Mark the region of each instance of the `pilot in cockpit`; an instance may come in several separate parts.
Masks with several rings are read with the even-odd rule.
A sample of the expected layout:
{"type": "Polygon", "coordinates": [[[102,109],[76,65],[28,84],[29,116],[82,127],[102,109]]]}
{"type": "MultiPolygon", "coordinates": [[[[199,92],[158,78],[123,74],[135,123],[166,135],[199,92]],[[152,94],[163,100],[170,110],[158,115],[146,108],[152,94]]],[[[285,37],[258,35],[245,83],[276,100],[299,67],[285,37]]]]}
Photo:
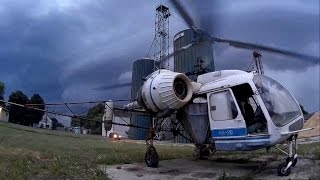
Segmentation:
{"type": "Polygon", "coordinates": [[[239,100],[238,104],[245,120],[247,128],[247,133],[249,134],[253,133],[257,133],[265,131],[266,125],[267,124],[266,119],[260,106],[257,106],[256,110],[255,111],[249,102],[248,97],[241,97],[243,98],[239,98],[239,100]]]}

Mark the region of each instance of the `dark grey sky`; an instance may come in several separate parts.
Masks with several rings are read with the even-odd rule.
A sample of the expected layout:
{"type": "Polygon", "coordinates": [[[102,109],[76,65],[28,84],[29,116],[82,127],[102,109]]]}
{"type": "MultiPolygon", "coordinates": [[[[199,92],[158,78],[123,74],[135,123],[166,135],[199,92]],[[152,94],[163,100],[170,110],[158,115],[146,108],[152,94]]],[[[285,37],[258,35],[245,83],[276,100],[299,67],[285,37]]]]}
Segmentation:
{"type": "MultiPolygon", "coordinates": [[[[14,0],[0,0],[0,80],[6,84],[6,98],[10,95],[12,91],[21,90],[30,96],[34,93],[39,93],[47,102],[54,101],[80,101],[108,99],[129,99],[129,88],[107,91],[98,91],[94,88],[118,82],[131,80],[131,69],[133,61],[145,56],[152,41],[154,32],[154,26],[155,8],[160,1],[138,0],[139,1],[123,0],[119,1],[113,0],[77,0],[26,0],[22,1],[14,0]]],[[[228,0],[220,3],[219,8],[210,8],[211,2],[205,2],[200,6],[191,1],[184,1],[184,3],[193,14],[200,7],[203,14],[208,15],[215,14],[213,26],[219,24],[215,32],[220,37],[245,41],[279,47],[319,57],[319,0],[313,0],[271,0],[267,1],[245,0],[232,1],[228,0]]],[[[310,64],[290,58],[263,53],[263,60],[266,74],[277,80],[290,90],[301,104],[309,111],[320,111],[319,82],[319,65],[310,64]]],[[[221,45],[215,45],[215,61],[217,69],[244,69],[251,58],[251,51],[239,50],[221,45]]],[[[173,35],[179,31],[186,28],[185,24],[180,21],[181,17],[173,9],[173,15],[170,20],[170,28],[171,44],[173,35]]],[[[212,25],[204,23],[203,27],[212,25]]]]}

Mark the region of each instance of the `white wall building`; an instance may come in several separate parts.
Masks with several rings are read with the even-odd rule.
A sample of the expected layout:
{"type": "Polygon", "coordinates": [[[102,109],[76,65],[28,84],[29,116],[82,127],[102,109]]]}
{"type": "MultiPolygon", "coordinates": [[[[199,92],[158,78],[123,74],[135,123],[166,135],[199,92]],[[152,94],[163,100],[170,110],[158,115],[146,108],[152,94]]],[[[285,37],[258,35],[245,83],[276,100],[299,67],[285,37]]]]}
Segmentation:
{"type": "Polygon", "coordinates": [[[0,121],[8,122],[9,120],[9,110],[6,109],[2,107],[0,107],[0,121]]]}
{"type": "MultiPolygon", "coordinates": [[[[105,113],[103,117],[103,121],[107,121],[105,122],[112,120],[113,123],[117,123],[127,125],[125,124],[130,124],[130,120],[131,120],[130,116],[131,115],[126,112],[119,110],[121,111],[113,111],[113,106],[114,108],[113,102],[106,102],[105,108],[105,113]]],[[[104,122],[102,125],[102,136],[105,136],[109,137],[110,133],[115,133],[119,134],[122,138],[128,138],[128,134],[129,128],[128,126],[118,125],[112,124],[112,126],[110,130],[108,131],[106,131],[104,122]]]]}
{"type": "Polygon", "coordinates": [[[38,123],[38,127],[41,128],[52,129],[52,121],[50,117],[45,114],[44,113],[42,120],[38,123]]]}
{"type": "MultiPolygon", "coordinates": [[[[118,133],[118,134],[122,136],[120,137],[128,138],[128,136],[127,132],[129,131],[129,127],[128,126],[116,125],[112,125],[112,129],[106,133],[109,138],[109,134],[112,132],[118,133]]],[[[113,122],[118,123],[124,124],[129,123],[130,125],[130,117],[123,115],[125,116],[120,116],[120,117],[116,115],[114,115],[113,120],[113,122]],[[124,122],[125,120],[126,122],[124,122]]]]}

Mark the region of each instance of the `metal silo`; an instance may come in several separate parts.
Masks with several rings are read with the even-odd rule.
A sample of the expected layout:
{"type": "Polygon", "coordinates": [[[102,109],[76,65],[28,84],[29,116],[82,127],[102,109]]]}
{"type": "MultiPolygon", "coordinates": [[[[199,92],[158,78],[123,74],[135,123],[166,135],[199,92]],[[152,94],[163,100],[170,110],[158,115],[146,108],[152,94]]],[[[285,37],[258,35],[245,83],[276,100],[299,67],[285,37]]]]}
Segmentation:
{"type": "MultiPolygon", "coordinates": [[[[136,99],[137,94],[139,90],[142,85],[143,81],[142,79],[146,77],[154,71],[154,65],[155,61],[151,59],[147,58],[137,60],[133,63],[132,76],[131,97],[132,100],[136,99]]],[[[130,139],[137,139],[139,140],[146,139],[148,133],[148,129],[134,128],[130,128],[128,132],[128,135],[130,139]]],[[[131,118],[131,124],[138,126],[145,127],[149,127],[150,125],[151,120],[150,116],[134,115],[131,118]]]]}
{"type": "MultiPolygon", "coordinates": [[[[199,71],[200,67],[200,66],[207,71],[211,72],[215,70],[214,64],[213,53],[212,43],[210,41],[204,40],[207,38],[201,38],[199,43],[183,51],[179,52],[177,52],[174,56],[174,71],[177,72],[188,73],[192,72],[199,71]]],[[[181,31],[174,36],[174,51],[178,50],[178,49],[191,43],[195,40],[194,36],[194,32],[190,29],[186,29],[186,30],[181,31]]],[[[190,76],[188,77],[195,81],[197,76],[192,75],[194,76],[190,76]]],[[[206,34],[206,32],[203,33],[206,34]]]]}
{"type": "Polygon", "coordinates": [[[143,58],[145,59],[141,59],[137,60],[133,63],[132,76],[131,96],[132,101],[133,100],[135,99],[140,88],[143,82],[142,78],[144,78],[146,77],[154,71],[154,65],[155,61],[151,59],[147,58],[143,58]]]}
{"type": "MultiPolygon", "coordinates": [[[[212,44],[207,38],[207,33],[199,29],[200,34],[204,35],[199,39],[199,43],[185,50],[175,53],[174,58],[174,71],[184,73],[197,73],[206,71],[210,72],[215,70],[213,55],[213,49],[212,44]]],[[[195,35],[192,29],[187,29],[177,33],[174,37],[174,51],[175,51],[191,43],[195,40],[195,35]]],[[[178,134],[177,142],[182,143],[188,143],[189,141],[182,136],[178,134]]],[[[187,138],[191,139],[190,135],[185,131],[180,132],[187,138]]],[[[197,75],[188,75],[189,78],[196,81],[197,75]]]]}

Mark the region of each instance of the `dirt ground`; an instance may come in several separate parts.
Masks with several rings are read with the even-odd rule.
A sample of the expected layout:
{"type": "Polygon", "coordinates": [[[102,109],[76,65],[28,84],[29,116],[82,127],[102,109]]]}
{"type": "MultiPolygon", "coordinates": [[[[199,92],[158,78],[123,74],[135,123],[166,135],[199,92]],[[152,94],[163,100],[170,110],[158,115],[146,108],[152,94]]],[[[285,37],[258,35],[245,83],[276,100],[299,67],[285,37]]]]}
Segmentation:
{"type": "Polygon", "coordinates": [[[317,136],[320,136],[320,112],[315,113],[306,123],[305,123],[303,128],[314,128],[314,129],[307,131],[306,131],[299,133],[299,137],[302,138],[317,136]]]}
{"type": "Polygon", "coordinates": [[[231,161],[227,159],[219,158],[220,159],[198,160],[184,159],[166,160],[160,161],[158,168],[148,168],[144,163],[107,166],[103,167],[109,178],[116,180],[125,180],[129,179],[133,180],[137,179],[154,180],[170,179],[179,180],[212,179],[258,179],[265,180],[270,179],[274,180],[295,179],[299,180],[304,179],[320,179],[320,161],[304,158],[299,158],[297,165],[292,170],[291,174],[286,177],[281,177],[277,175],[277,166],[284,161],[283,157],[276,159],[273,155],[267,154],[262,156],[257,159],[252,159],[248,161],[231,161]]]}

